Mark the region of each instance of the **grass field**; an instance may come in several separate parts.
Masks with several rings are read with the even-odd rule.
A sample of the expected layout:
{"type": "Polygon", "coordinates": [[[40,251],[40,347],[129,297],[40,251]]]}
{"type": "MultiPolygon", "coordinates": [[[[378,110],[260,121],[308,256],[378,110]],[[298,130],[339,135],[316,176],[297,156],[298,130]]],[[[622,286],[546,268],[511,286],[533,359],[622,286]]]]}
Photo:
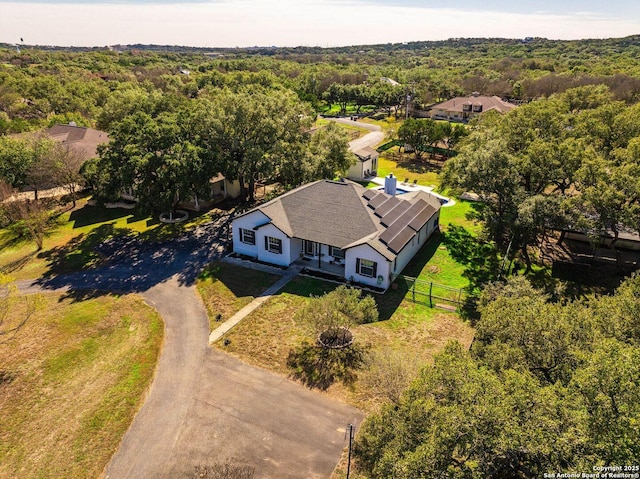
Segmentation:
{"type": "MultiPolygon", "coordinates": [[[[163,338],[163,326],[160,317],[138,297],[132,295],[119,297],[108,296],[82,301],[73,301],[56,294],[51,293],[38,297],[40,304],[36,313],[9,342],[0,343],[0,415],[3,421],[0,430],[0,477],[97,478],[114,452],[140,406],[152,377],[163,338]]],[[[9,311],[14,320],[24,311],[26,301],[37,297],[24,297],[9,311]]]]}

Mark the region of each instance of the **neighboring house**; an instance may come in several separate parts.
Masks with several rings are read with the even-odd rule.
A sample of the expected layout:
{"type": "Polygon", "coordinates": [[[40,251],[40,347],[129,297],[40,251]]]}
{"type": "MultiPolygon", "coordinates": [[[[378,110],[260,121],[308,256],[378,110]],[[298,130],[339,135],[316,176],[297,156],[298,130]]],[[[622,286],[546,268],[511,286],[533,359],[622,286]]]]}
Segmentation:
{"type": "Polygon", "coordinates": [[[100,144],[108,143],[109,139],[108,134],[105,132],[86,127],[79,127],[73,122],[66,125],[57,124],[45,130],[43,132],[60,143],[79,156],[79,159],[83,162],[90,159],[98,157],[97,148],[100,144]]]}
{"type": "Polygon", "coordinates": [[[378,165],[378,161],[379,153],[374,149],[370,147],[366,147],[359,150],[351,152],[357,157],[355,163],[351,166],[346,174],[347,178],[357,181],[362,181],[371,176],[376,176],[378,165]]]}
{"type": "MultiPolygon", "coordinates": [[[[591,244],[597,246],[610,248],[615,237],[614,231],[602,231],[598,234],[593,234],[589,235],[588,232],[567,229],[569,230],[561,230],[561,236],[560,243],[564,240],[573,240],[591,244]]],[[[635,251],[640,251],[640,233],[636,231],[632,231],[619,224],[618,228],[619,232],[617,241],[615,243],[615,247],[619,249],[623,249],[635,251]]]]}
{"type": "Polygon", "coordinates": [[[211,196],[213,199],[220,198],[222,199],[227,198],[237,198],[240,194],[240,182],[237,180],[228,180],[221,174],[219,174],[210,180],[211,190],[211,196]]]}
{"type": "Polygon", "coordinates": [[[385,187],[391,194],[379,190],[369,189],[348,180],[335,181],[321,180],[301,186],[234,219],[232,226],[233,236],[233,248],[235,252],[264,262],[285,267],[299,261],[307,267],[340,277],[355,284],[364,285],[386,290],[390,285],[395,275],[399,274],[438,227],[440,208],[439,199],[423,190],[395,196],[395,178],[391,177],[385,187]]]}
{"type": "Polygon", "coordinates": [[[454,122],[467,122],[472,118],[488,111],[495,111],[504,114],[517,107],[514,104],[507,102],[496,96],[482,96],[475,92],[470,97],[457,97],[442,103],[433,106],[430,115],[433,120],[446,120],[454,122]]]}

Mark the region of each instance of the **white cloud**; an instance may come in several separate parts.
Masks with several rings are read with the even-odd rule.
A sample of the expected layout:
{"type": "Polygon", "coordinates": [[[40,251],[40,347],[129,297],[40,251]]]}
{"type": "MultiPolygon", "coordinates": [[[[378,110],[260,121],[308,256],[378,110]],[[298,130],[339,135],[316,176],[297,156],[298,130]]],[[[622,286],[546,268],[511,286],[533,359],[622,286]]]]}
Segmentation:
{"type": "Polygon", "coordinates": [[[221,47],[268,45],[288,46],[307,45],[330,46],[444,39],[455,37],[498,37],[519,38],[530,36],[564,39],[616,37],[640,33],[640,19],[616,19],[593,13],[569,16],[540,13],[530,14],[461,11],[454,9],[367,5],[350,2],[299,0],[245,0],[240,2],[231,0],[212,3],[143,5],[119,4],[94,4],[0,3],[0,42],[17,42],[22,36],[27,44],[98,46],[111,44],[144,43],[221,47]]]}

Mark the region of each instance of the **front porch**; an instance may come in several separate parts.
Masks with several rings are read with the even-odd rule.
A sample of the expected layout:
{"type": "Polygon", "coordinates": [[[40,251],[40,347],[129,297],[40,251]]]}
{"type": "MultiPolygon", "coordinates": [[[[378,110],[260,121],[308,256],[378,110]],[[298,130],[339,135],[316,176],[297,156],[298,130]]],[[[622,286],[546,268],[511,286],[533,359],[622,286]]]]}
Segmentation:
{"type": "Polygon", "coordinates": [[[344,260],[340,263],[333,261],[327,262],[318,260],[318,258],[312,258],[303,256],[294,262],[293,265],[302,267],[311,271],[317,271],[344,279],[345,275],[345,269],[344,260]]]}

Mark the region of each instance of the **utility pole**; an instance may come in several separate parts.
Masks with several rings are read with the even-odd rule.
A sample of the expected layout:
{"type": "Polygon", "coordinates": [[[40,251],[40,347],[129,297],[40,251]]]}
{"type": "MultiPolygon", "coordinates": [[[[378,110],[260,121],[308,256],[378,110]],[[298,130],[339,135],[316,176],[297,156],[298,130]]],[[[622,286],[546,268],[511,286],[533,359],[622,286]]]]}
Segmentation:
{"type": "Polygon", "coordinates": [[[350,471],[351,456],[352,444],[353,437],[354,437],[353,427],[352,423],[347,426],[347,431],[344,431],[349,434],[348,458],[348,463],[347,468],[346,479],[349,479],[350,471]]]}

